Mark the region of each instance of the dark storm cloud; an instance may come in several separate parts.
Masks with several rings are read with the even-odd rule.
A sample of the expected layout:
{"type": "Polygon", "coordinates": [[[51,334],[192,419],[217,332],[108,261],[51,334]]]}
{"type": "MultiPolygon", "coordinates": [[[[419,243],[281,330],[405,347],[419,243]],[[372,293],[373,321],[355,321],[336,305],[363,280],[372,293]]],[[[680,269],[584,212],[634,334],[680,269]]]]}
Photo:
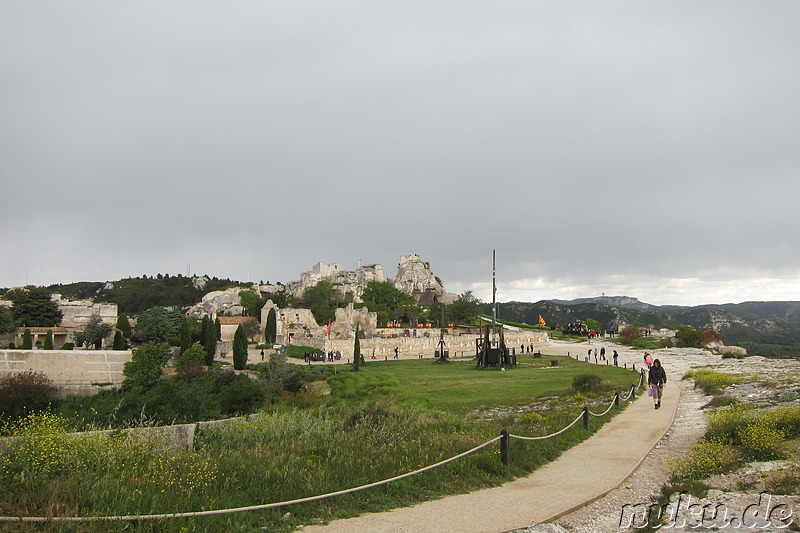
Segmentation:
{"type": "Polygon", "coordinates": [[[291,281],[317,261],[381,263],[391,277],[401,254],[419,253],[452,291],[472,290],[488,300],[492,249],[498,249],[498,270],[506,300],[625,293],[659,304],[763,298],[800,299],[798,249],[793,229],[794,200],[798,192],[800,108],[796,103],[800,66],[797,2],[606,2],[587,5],[546,2],[465,3],[461,2],[139,2],[135,4],[8,1],[0,7],[0,168],[4,200],[0,241],[8,254],[0,269],[0,286],[37,283],[114,279],[130,275],[192,271],[242,279],[291,281]]]}

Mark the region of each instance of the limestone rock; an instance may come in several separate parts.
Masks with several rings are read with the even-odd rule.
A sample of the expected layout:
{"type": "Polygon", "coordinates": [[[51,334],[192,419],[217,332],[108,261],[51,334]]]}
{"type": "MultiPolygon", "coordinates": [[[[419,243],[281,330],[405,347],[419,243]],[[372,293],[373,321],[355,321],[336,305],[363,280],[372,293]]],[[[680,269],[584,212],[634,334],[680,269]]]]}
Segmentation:
{"type": "Polygon", "coordinates": [[[187,312],[188,315],[200,318],[207,316],[214,318],[220,314],[225,313],[231,315],[241,315],[245,309],[241,305],[241,299],[239,295],[241,288],[231,288],[223,291],[212,291],[203,296],[200,302],[191,307],[187,312]]]}
{"type": "Polygon", "coordinates": [[[443,285],[439,279],[433,274],[430,268],[430,264],[422,261],[418,255],[414,255],[402,256],[398,268],[397,275],[394,281],[395,287],[402,291],[415,296],[420,301],[422,295],[426,293],[431,293],[436,297],[442,296],[445,292],[443,285]]]}

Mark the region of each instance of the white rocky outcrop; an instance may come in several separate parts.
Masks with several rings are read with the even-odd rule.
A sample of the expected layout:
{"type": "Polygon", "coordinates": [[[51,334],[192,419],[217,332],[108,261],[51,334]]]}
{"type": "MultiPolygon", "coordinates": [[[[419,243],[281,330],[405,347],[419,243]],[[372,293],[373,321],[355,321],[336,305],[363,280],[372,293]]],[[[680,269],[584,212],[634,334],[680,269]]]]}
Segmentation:
{"type": "Polygon", "coordinates": [[[237,315],[241,315],[244,311],[239,294],[242,290],[241,288],[231,288],[223,291],[212,291],[203,296],[200,302],[191,307],[187,312],[188,315],[200,318],[207,316],[214,318],[220,314],[237,315]]]}
{"type": "Polygon", "coordinates": [[[406,256],[402,256],[398,268],[397,275],[394,281],[395,287],[409,294],[422,293],[428,291],[432,291],[438,296],[444,293],[444,288],[441,282],[433,273],[428,262],[423,262],[418,255],[414,254],[406,256]]]}

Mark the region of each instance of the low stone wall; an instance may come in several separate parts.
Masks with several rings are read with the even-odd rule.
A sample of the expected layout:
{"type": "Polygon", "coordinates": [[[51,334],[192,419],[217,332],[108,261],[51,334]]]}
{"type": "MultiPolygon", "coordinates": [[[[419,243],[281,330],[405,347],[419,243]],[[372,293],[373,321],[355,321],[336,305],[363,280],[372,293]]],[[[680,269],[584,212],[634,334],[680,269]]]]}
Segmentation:
{"type": "MultiPolygon", "coordinates": [[[[375,337],[361,340],[360,347],[365,360],[371,358],[373,348],[377,359],[394,358],[394,349],[398,348],[401,357],[416,356],[422,355],[427,358],[433,357],[439,349],[440,338],[438,334],[428,336],[424,336],[425,330],[418,330],[418,337],[408,337],[400,336],[392,338],[375,337]]],[[[326,351],[340,351],[344,360],[352,359],[354,343],[354,339],[330,339],[315,337],[307,337],[295,340],[296,344],[308,346],[326,351]]],[[[480,336],[473,334],[444,335],[445,348],[449,353],[449,357],[475,357],[476,340],[480,336]]],[[[504,336],[507,347],[516,349],[518,354],[521,346],[527,347],[531,345],[538,347],[545,346],[549,340],[547,332],[513,331],[505,331],[504,336]]]]}
{"type": "Polygon", "coordinates": [[[0,350],[0,377],[16,372],[31,371],[44,373],[57,386],[91,386],[98,383],[118,385],[124,380],[123,372],[124,364],[131,360],[131,351],[93,350],[9,350],[0,350]]]}

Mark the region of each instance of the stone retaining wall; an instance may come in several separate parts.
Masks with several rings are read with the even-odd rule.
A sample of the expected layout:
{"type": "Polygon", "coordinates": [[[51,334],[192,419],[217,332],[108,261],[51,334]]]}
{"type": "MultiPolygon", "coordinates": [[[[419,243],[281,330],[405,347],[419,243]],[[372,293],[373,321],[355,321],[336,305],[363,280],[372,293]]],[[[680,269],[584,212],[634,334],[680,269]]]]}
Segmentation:
{"type": "Polygon", "coordinates": [[[131,351],[93,350],[10,350],[0,350],[0,377],[16,372],[31,371],[44,373],[56,386],[79,385],[89,387],[96,383],[120,384],[124,380],[123,372],[124,364],[131,360],[131,351]]]}

